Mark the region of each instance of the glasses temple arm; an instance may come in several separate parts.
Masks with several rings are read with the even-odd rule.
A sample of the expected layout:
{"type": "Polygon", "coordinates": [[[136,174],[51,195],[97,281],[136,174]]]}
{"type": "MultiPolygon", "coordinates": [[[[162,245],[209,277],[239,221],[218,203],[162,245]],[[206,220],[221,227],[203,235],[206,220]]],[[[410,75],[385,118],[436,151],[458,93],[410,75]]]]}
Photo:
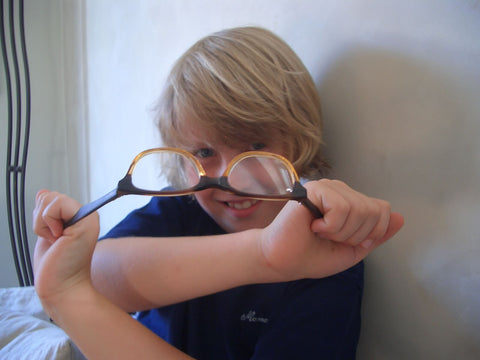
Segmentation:
{"type": "Polygon", "coordinates": [[[91,202],[81,207],[73,217],[64,223],[64,229],[74,224],[92,213],[108,203],[118,198],[125,194],[119,193],[117,189],[115,189],[103,196],[98,199],[91,202]]]}
{"type": "Polygon", "coordinates": [[[323,218],[323,215],[317,207],[307,198],[304,198],[299,200],[299,202],[307,208],[312,214],[315,218],[323,218]]]}

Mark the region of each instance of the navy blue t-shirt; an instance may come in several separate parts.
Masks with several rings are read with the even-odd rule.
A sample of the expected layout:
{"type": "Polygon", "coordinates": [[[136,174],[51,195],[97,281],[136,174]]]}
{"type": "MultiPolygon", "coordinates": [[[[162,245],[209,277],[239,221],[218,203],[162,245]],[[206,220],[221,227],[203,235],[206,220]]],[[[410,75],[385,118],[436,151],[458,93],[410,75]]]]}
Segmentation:
{"type": "MultiPolygon", "coordinates": [[[[250,285],[240,287],[161,308],[141,312],[137,317],[140,322],[167,341],[196,359],[220,360],[233,359],[354,359],[360,330],[360,312],[363,287],[363,262],[348,270],[330,277],[316,280],[308,279],[282,283],[250,285]]],[[[188,236],[221,234],[225,233],[194,200],[186,197],[153,198],[146,206],[131,213],[103,238],[115,238],[129,236],[188,236]]]]}

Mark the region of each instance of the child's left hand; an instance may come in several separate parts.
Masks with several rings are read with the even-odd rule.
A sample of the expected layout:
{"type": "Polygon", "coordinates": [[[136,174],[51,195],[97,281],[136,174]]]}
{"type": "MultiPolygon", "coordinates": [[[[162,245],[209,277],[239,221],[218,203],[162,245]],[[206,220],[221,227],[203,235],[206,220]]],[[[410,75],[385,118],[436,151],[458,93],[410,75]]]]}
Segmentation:
{"type": "Polygon", "coordinates": [[[76,286],[91,286],[90,271],[91,260],[98,236],[99,228],[98,215],[90,216],[65,230],[63,226],[64,222],[72,217],[80,207],[76,201],[58,193],[42,190],[36,195],[36,204],[33,214],[33,226],[35,233],[39,236],[35,247],[34,260],[35,286],[37,292],[41,300],[48,299],[49,302],[61,301],[62,296],[71,292],[76,286]]]}
{"type": "Polygon", "coordinates": [[[313,219],[308,210],[292,201],[288,203],[271,224],[264,231],[260,242],[263,255],[270,269],[289,280],[303,278],[318,278],[328,276],[347,269],[362,260],[372,251],[397,233],[403,225],[404,220],[401,214],[391,212],[390,204],[385,201],[367,196],[354,190],[341,181],[323,179],[323,180],[307,182],[306,186],[310,200],[319,208],[324,218],[313,219]]]}

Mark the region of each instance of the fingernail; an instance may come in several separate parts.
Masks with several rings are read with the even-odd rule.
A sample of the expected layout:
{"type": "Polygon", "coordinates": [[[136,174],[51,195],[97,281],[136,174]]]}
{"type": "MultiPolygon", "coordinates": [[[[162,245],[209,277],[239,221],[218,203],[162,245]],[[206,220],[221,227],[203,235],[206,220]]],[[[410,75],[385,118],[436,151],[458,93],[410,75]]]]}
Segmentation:
{"type": "Polygon", "coordinates": [[[36,195],[36,200],[38,200],[40,196],[44,193],[49,192],[48,190],[44,189],[40,190],[39,190],[36,195]]]}
{"type": "Polygon", "coordinates": [[[373,243],[373,240],[371,239],[367,239],[365,240],[361,243],[361,246],[366,249],[370,248],[373,243]]]}

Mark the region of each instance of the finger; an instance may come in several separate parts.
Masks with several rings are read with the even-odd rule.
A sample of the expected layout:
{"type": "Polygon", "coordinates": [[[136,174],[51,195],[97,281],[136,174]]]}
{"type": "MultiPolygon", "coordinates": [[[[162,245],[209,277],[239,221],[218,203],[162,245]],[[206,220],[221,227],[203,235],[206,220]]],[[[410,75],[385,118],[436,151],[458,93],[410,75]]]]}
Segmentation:
{"type": "Polygon", "coordinates": [[[36,234],[47,239],[51,242],[55,240],[63,234],[63,224],[67,219],[71,218],[76,211],[80,206],[76,201],[56,192],[51,192],[44,190],[42,190],[37,193],[36,200],[36,205],[34,211],[34,219],[33,226],[36,234]]]}
{"type": "Polygon", "coordinates": [[[36,200],[36,206],[34,210],[34,229],[37,235],[41,236],[51,241],[53,241],[59,237],[62,233],[60,224],[61,220],[55,218],[59,212],[59,199],[61,196],[59,193],[46,190],[42,190],[37,193],[36,200]]]}
{"type": "Polygon", "coordinates": [[[380,211],[379,218],[371,232],[364,238],[360,238],[360,242],[364,243],[364,247],[367,244],[372,243],[380,239],[385,235],[388,230],[390,222],[391,214],[391,207],[389,203],[382,200],[377,200],[380,207],[380,211]]]}
{"type": "Polygon", "coordinates": [[[50,191],[46,190],[40,190],[36,196],[35,207],[33,211],[33,229],[35,233],[39,236],[51,241],[55,240],[55,238],[51,231],[49,227],[45,222],[42,215],[45,209],[53,195],[50,191]]]}
{"type": "Polygon", "coordinates": [[[61,215],[62,211],[58,199],[56,199],[47,206],[42,214],[42,218],[45,223],[54,237],[57,238],[61,236],[63,232],[63,223],[61,215]]]}
{"type": "Polygon", "coordinates": [[[388,225],[389,212],[387,213],[377,201],[378,200],[363,196],[356,199],[352,199],[352,203],[356,202],[352,211],[347,220],[347,224],[341,231],[341,232],[331,239],[338,241],[342,241],[349,245],[355,246],[366,239],[382,222],[382,215],[384,212],[384,219],[386,216],[386,221],[388,225]]]}
{"type": "Polygon", "coordinates": [[[319,221],[313,223],[312,230],[329,239],[355,246],[367,237],[377,225],[381,217],[382,206],[380,206],[380,200],[371,198],[350,188],[344,182],[333,180],[325,183],[322,196],[325,214],[323,223],[319,221]]]}
{"type": "Polygon", "coordinates": [[[322,180],[306,183],[305,186],[311,199],[323,214],[323,217],[315,220],[312,224],[312,231],[321,234],[335,234],[339,232],[344,228],[351,210],[351,207],[348,201],[343,195],[342,193],[334,189],[332,180],[322,179],[322,180]]]}
{"type": "Polygon", "coordinates": [[[47,206],[44,211],[42,215],[43,219],[50,229],[54,235],[58,237],[62,235],[64,230],[64,222],[73,217],[73,216],[78,210],[80,206],[76,201],[62,194],[57,194],[47,206]]]}
{"type": "Polygon", "coordinates": [[[348,244],[355,246],[361,243],[369,240],[373,242],[381,238],[386,233],[390,221],[391,207],[389,203],[385,201],[377,199],[370,199],[370,209],[365,214],[363,220],[361,217],[359,220],[362,224],[358,231],[345,241],[348,244]]]}
{"type": "Polygon", "coordinates": [[[383,236],[377,240],[369,239],[360,244],[366,249],[372,250],[377,247],[384,243],[393,237],[404,225],[404,219],[402,215],[398,213],[392,212],[390,216],[389,222],[386,230],[383,236]]]}
{"type": "Polygon", "coordinates": [[[318,270],[313,270],[310,277],[324,277],[344,270],[365,259],[372,251],[385,242],[390,239],[400,230],[404,223],[403,216],[397,213],[392,213],[390,219],[388,228],[384,236],[376,241],[370,241],[370,246],[365,246],[363,242],[357,246],[351,246],[344,243],[326,240],[318,242],[320,253],[328,253],[328,256],[323,258],[322,265],[322,271],[318,270]]]}
{"type": "MultiPolygon", "coordinates": [[[[346,247],[352,249],[354,254],[354,264],[366,258],[371,252],[384,243],[390,239],[401,229],[404,224],[404,220],[403,216],[398,213],[391,213],[390,218],[389,224],[386,232],[384,236],[376,241],[369,239],[366,240],[359,245],[354,247],[350,247],[341,243],[335,243],[339,248],[343,246],[343,251],[346,247]]],[[[348,264],[348,261],[345,262],[348,264]]],[[[349,251],[345,251],[347,253],[349,251]]],[[[348,255],[346,258],[348,259],[348,255]]]]}
{"type": "Polygon", "coordinates": [[[41,189],[43,190],[39,190],[36,195],[36,201],[40,201],[40,200],[43,196],[44,195],[48,194],[49,192],[50,194],[50,191],[46,189],[41,189]]]}

